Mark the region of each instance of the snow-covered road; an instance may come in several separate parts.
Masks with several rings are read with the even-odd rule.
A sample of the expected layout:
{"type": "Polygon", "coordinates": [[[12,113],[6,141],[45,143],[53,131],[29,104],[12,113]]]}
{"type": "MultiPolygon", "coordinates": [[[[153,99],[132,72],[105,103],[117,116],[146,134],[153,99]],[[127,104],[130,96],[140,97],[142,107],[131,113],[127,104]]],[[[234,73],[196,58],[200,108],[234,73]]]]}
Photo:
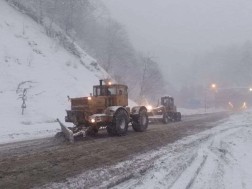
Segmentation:
{"type": "Polygon", "coordinates": [[[153,189],[161,189],[165,188],[178,189],[187,189],[191,188],[200,189],[204,188],[219,189],[225,188],[234,189],[242,188],[247,189],[252,188],[252,164],[251,166],[252,158],[252,111],[246,111],[229,117],[216,123],[212,122],[206,123],[215,125],[213,128],[184,138],[159,149],[140,154],[127,161],[124,161],[112,166],[97,168],[99,169],[85,171],[79,175],[69,178],[62,182],[58,183],[50,183],[41,188],[103,188],[126,189],[130,188],[153,189]]]}
{"type": "MultiPolygon", "coordinates": [[[[198,189],[207,188],[227,188],[231,189],[246,188],[252,188],[252,163],[251,165],[252,159],[252,111],[231,116],[226,122],[212,129],[190,137],[169,145],[159,150],[159,156],[156,160],[152,168],[142,174],[136,174],[133,178],[113,187],[118,189],[127,188],[171,188],[175,189],[192,188],[198,189]]],[[[145,157],[150,158],[152,154],[145,154],[145,157]]]]}

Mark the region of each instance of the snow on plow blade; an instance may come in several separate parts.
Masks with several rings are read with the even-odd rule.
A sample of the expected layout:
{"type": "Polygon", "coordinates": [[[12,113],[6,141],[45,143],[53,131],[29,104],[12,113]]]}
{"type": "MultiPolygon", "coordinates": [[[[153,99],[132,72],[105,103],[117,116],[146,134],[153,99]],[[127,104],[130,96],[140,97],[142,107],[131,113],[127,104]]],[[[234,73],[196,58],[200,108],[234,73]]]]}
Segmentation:
{"type": "Polygon", "coordinates": [[[73,132],[66,126],[58,119],[57,120],[61,127],[61,129],[66,139],[70,141],[72,144],[74,141],[74,139],[73,132]]]}

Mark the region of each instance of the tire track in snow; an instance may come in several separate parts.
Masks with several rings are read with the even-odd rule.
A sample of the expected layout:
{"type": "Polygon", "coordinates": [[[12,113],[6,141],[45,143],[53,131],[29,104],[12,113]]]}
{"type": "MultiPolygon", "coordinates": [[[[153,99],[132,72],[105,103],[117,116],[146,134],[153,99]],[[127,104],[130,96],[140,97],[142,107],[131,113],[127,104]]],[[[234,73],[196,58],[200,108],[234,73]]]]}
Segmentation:
{"type": "MultiPolygon", "coordinates": [[[[194,163],[193,161],[189,167],[188,165],[187,170],[186,170],[182,173],[181,174],[174,184],[170,187],[168,188],[184,188],[188,189],[190,188],[194,188],[194,185],[195,181],[203,169],[207,161],[217,161],[217,165],[218,169],[215,170],[217,171],[213,176],[213,180],[217,181],[218,179],[220,183],[213,183],[217,185],[222,185],[221,181],[219,180],[224,180],[219,176],[223,176],[223,163],[226,164],[230,163],[226,160],[225,154],[226,155],[227,154],[226,150],[222,147],[222,139],[226,137],[235,133],[241,129],[245,127],[247,127],[247,125],[243,125],[241,126],[236,126],[229,128],[223,129],[216,133],[209,136],[210,139],[206,142],[205,146],[197,152],[197,158],[195,158],[194,163]],[[192,176],[190,177],[190,175],[194,175],[192,176]]],[[[215,188],[219,188],[220,187],[212,186],[215,188]]]]}
{"type": "Polygon", "coordinates": [[[198,168],[195,173],[193,177],[190,181],[186,187],[186,189],[192,188],[191,187],[193,184],[196,178],[204,165],[208,157],[206,154],[203,158],[203,160],[198,168]]]}
{"type": "MultiPolygon", "coordinates": [[[[156,188],[181,188],[177,187],[177,183],[183,183],[183,188],[193,188],[195,181],[203,169],[207,161],[209,161],[209,154],[211,161],[214,153],[213,150],[216,149],[215,151],[221,154],[225,153],[220,146],[216,145],[216,137],[222,138],[236,132],[242,128],[247,127],[247,125],[233,126],[228,124],[224,126],[219,126],[219,128],[204,132],[200,134],[194,139],[188,143],[188,141],[183,144],[173,144],[178,147],[172,150],[166,150],[166,154],[173,154],[171,155],[164,155],[164,157],[159,158],[152,169],[147,171],[145,175],[144,175],[139,178],[134,178],[121,184],[114,188],[144,188],[147,186],[151,187],[150,186],[148,181],[146,185],[144,183],[149,180],[153,181],[156,188]],[[181,179],[187,170],[191,170],[191,173],[187,179],[181,179]],[[158,172],[163,174],[162,176],[158,175],[158,172]],[[204,148],[199,152],[197,151],[201,148],[204,148]],[[148,172],[154,172],[149,175],[148,176],[148,172]],[[164,164],[161,163],[166,161],[169,161],[164,164]],[[192,166],[194,167],[192,172],[192,166]]],[[[216,172],[217,176],[222,174],[220,172],[216,172]]],[[[193,138],[192,136],[187,138],[193,138]]]]}

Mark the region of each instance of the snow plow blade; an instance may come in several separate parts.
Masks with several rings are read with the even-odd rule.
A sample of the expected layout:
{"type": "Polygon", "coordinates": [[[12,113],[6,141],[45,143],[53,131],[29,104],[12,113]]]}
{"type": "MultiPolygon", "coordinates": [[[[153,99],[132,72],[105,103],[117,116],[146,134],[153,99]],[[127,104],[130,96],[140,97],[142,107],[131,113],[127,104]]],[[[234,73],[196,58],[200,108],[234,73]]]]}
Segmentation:
{"type": "Polygon", "coordinates": [[[74,142],[74,139],[73,132],[66,126],[58,119],[57,118],[57,122],[60,124],[62,132],[63,132],[65,138],[72,143],[74,142]]]}

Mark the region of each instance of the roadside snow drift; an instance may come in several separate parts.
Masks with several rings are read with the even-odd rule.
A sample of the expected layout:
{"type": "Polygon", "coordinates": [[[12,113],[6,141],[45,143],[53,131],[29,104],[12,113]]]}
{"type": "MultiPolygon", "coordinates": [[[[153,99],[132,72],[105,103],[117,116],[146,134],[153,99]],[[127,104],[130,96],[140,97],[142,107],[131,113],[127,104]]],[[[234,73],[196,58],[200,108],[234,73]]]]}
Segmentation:
{"type": "Polygon", "coordinates": [[[93,84],[98,84],[98,78],[105,78],[106,74],[103,69],[96,64],[94,59],[83,52],[81,58],[78,58],[62,48],[58,41],[47,37],[43,28],[28,17],[12,8],[4,1],[0,1],[0,129],[0,143],[54,135],[59,127],[55,120],[57,118],[64,119],[65,109],[69,107],[68,96],[72,97],[88,95],[92,90],[93,84]],[[21,108],[24,89],[27,89],[24,113],[24,115],[21,115],[22,110],[21,108]],[[94,64],[94,68],[90,69],[94,64]]]}

